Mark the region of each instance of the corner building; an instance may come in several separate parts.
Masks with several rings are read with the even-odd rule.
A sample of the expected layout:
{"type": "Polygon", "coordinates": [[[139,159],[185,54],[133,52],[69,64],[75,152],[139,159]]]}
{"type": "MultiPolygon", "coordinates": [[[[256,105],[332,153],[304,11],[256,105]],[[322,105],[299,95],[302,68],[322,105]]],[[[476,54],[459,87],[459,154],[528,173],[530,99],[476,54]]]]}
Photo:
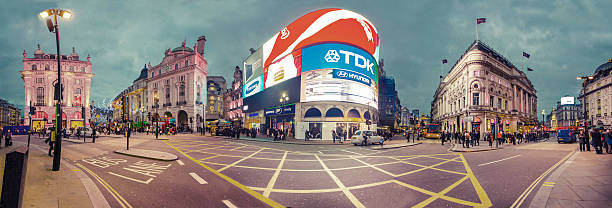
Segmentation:
{"type": "Polygon", "coordinates": [[[354,132],[360,129],[376,129],[378,118],[378,80],[379,76],[378,65],[379,37],[376,29],[371,22],[361,15],[351,11],[333,8],[314,11],[301,17],[284,28],[251,54],[243,63],[243,97],[244,127],[258,129],[262,132],[272,129],[286,131],[288,136],[298,139],[304,139],[308,130],[311,134],[311,139],[332,140],[331,131],[346,132],[348,138],[354,132]]]}
{"type": "MultiPolygon", "coordinates": [[[[57,54],[46,54],[39,46],[34,52],[34,57],[28,58],[25,49],[23,53],[23,71],[20,71],[24,83],[25,95],[24,123],[30,124],[28,116],[31,106],[36,107],[36,111],[32,117],[32,126],[36,129],[38,129],[55,124],[56,114],[56,105],[57,101],[54,100],[54,84],[57,83],[57,54]]],[[[64,86],[62,105],[62,125],[67,129],[88,126],[89,126],[88,115],[90,111],[91,81],[94,75],[91,70],[91,59],[88,54],[86,61],[80,60],[79,56],[73,46],[71,55],[61,55],[62,85],[64,86]],[[86,115],[82,115],[82,107],[84,107],[86,115]]]]}
{"type": "Polygon", "coordinates": [[[188,127],[196,132],[196,127],[202,126],[202,121],[206,100],[207,62],[204,57],[204,52],[206,40],[205,36],[202,36],[197,39],[197,43],[193,49],[186,46],[185,40],[180,46],[173,49],[168,48],[164,53],[164,57],[160,63],[147,69],[148,77],[146,80],[147,85],[147,107],[152,116],[159,116],[162,122],[184,129],[188,127]]]}
{"type": "Polygon", "coordinates": [[[475,41],[468,48],[446,76],[441,80],[431,102],[431,113],[433,122],[439,123],[443,131],[450,132],[460,132],[467,131],[477,133],[483,138],[485,132],[490,132],[502,130],[506,132],[527,132],[532,130],[537,123],[537,100],[536,91],[524,72],[520,71],[509,61],[490,47],[479,41],[475,41]]]}
{"type": "Polygon", "coordinates": [[[602,125],[608,129],[612,127],[612,59],[609,59],[608,62],[604,63],[597,67],[592,76],[594,79],[588,79],[584,81],[579,98],[584,105],[583,108],[585,110],[586,120],[589,127],[593,126],[602,125]]]}

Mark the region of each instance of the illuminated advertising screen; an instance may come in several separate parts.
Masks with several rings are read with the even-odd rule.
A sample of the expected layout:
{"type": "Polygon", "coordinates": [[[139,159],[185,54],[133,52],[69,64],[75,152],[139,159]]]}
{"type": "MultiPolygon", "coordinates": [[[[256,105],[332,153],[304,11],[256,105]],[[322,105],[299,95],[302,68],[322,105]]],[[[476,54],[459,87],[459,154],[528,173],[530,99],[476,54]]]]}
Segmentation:
{"type": "Polygon", "coordinates": [[[322,69],[320,70],[312,70],[302,73],[301,86],[302,90],[300,96],[300,102],[326,101],[342,101],[368,105],[378,109],[378,91],[376,86],[371,79],[348,70],[330,69],[322,69]]]}
{"type": "Polygon", "coordinates": [[[572,104],[574,104],[574,97],[562,97],[561,100],[561,105],[572,104]]]}
{"type": "Polygon", "coordinates": [[[263,51],[261,48],[257,50],[246,59],[243,64],[243,77],[244,75],[243,83],[246,83],[258,77],[263,74],[263,51]]]}
{"type": "Polygon", "coordinates": [[[300,53],[298,51],[284,57],[278,61],[271,64],[266,68],[264,70],[264,89],[271,87],[279,83],[292,78],[299,76],[301,72],[299,68],[300,68],[300,64],[299,59],[300,53]]]}
{"type": "Polygon", "coordinates": [[[374,83],[378,84],[378,66],[376,61],[373,56],[372,56],[365,51],[352,46],[332,43],[333,44],[322,44],[309,47],[302,49],[302,72],[320,69],[329,68],[343,69],[349,72],[362,75],[374,80],[374,83]]]}
{"type": "Polygon", "coordinates": [[[260,92],[247,97],[243,98],[243,102],[244,106],[243,110],[245,113],[249,113],[286,104],[290,104],[300,102],[300,84],[301,80],[300,77],[295,77],[278,84],[271,88],[265,89],[260,92]],[[281,97],[282,98],[289,99],[281,101],[281,97]]]}
{"type": "Polygon", "coordinates": [[[261,75],[254,79],[253,79],[245,84],[243,87],[243,98],[245,98],[257,93],[261,92],[263,89],[263,75],[261,75]]]}

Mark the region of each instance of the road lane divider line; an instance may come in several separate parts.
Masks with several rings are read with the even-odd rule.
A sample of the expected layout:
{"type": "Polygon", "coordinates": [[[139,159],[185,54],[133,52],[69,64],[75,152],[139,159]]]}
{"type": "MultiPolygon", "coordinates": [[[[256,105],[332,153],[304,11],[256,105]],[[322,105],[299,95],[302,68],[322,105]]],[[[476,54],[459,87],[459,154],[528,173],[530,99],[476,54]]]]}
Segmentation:
{"type": "MultiPolygon", "coordinates": [[[[443,195],[438,196],[442,199],[453,202],[473,207],[482,207],[482,205],[477,203],[472,202],[463,200],[448,196],[444,195],[443,195]]],[[[397,184],[411,189],[422,193],[431,196],[439,194],[419,187],[417,187],[397,180],[393,180],[393,182],[397,184]]]]}
{"type": "Polygon", "coordinates": [[[97,180],[109,193],[120,205],[121,207],[126,208],[133,208],[120,194],[98,175],[86,167],[79,163],[76,163],[76,165],[87,172],[97,180]]]}
{"type": "Polygon", "coordinates": [[[471,168],[468,163],[463,154],[459,154],[464,165],[464,167],[474,188],[476,191],[480,201],[484,207],[490,207],[493,205],[485,190],[484,189],[478,181],[471,168]]]}
{"type": "Polygon", "coordinates": [[[365,208],[365,206],[355,197],[339,179],[327,166],[319,157],[318,155],[314,155],[328,174],[329,174],[332,179],[338,186],[347,197],[353,204],[356,207],[361,208],[365,208]]]}
{"type": "Polygon", "coordinates": [[[253,153],[248,156],[241,159],[237,161],[235,161],[235,162],[217,170],[218,172],[222,172],[222,171],[227,169],[245,160],[250,158],[260,152],[266,148],[262,148],[257,151],[253,153]]]}
{"type": "Polygon", "coordinates": [[[509,208],[520,207],[521,205],[527,197],[533,190],[537,185],[543,179],[558,166],[561,164],[571,156],[575,151],[575,150],[569,153],[563,158],[543,173],[527,187],[527,188],[517,199],[509,208]]]}
{"type": "Polygon", "coordinates": [[[376,170],[378,170],[378,171],[393,177],[397,177],[397,175],[384,170],[371,164],[370,164],[358,159],[359,158],[351,158],[363,164],[368,167],[372,168],[376,170]]]}
{"type": "Polygon", "coordinates": [[[232,184],[238,188],[246,192],[257,199],[268,205],[272,207],[279,208],[285,208],[284,206],[270,199],[247,187],[233,179],[205,165],[199,161],[183,152],[172,145],[165,141],[162,142],[166,143],[166,144],[185,156],[204,168],[225,180],[226,181],[232,184]]]}
{"type": "Polygon", "coordinates": [[[275,172],[267,185],[266,189],[263,194],[265,197],[269,197],[270,193],[274,186],[282,168],[288,153],[286,150],[285,153],[282,158],[275,172]]]}
{"type": "Polygon", "coordinates": [[[510,157],[494,161],[481,164],[477,165],[479,166],[482,166],[491,164],[507,160],[521,156],[522,155],[516,155],[511,157],[510,157]]]}
{"type": "Polygon", "coordinates": [[[120,177],[126,179],[141,183],[145,184],[149,184],[153,179],[154,178],[149,178],[148,180],[144,181],[132,178],[125,176],[115,173],[111,172],[106,172],[109,174],[120,177]]]}
{"type": "Polygon", "coordinates": [[[177,162],[179,165],[184,166],[185,165],[181,160],[177,160],[177,162]]]}
{"type": "Polygon", "coordinates": [[[402,161],[402,163],[418,166],[423,168],[415,170],[399,174],[393,177],[398,177],[402,176],[407,175],[425,170],[441,165],[449,162],[456,161],[456,159],[458,159],[461,157],[457,157],[452,159],[428,166],[425,166],[418,164],[402,161]]]}
{"type": "Polygon", "coordinates": [[[343,151],[354,154],[362,156],[364,156],[364,154],[359,153],[351,151],[344,149],[340,149],[343,151]]]}
{"type": "Polygon", "coordinates": [[[229,208],[237,208],[237,206],[236,206],[228,200],[222,200],[222,204],[223,203],[229,208]]]}
{"type": "Polygon", "coordinates": [[[205,180],[195,173],[192,172],[188,174],[190,175],[190,176],[195,179],[198,183],[203,184],[208,184],[207,180],[206,182],[205,180]]]}

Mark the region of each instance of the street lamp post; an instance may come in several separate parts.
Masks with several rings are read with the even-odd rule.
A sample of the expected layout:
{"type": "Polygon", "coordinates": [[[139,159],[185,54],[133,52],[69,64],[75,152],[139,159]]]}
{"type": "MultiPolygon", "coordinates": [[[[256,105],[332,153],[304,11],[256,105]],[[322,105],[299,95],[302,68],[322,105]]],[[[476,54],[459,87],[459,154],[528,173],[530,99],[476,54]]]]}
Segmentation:
{"type": "Polygon", "coordinates": [[[583,115],[583,119],[584,131],[586,135],[585,137],[587,146],[587,151],[590,151],[590,147],[588,139],[589,139],[588,127],[587,122],[588,114],[587,116],[586,102],[585,104],[586,98],[586,91],[585,86],[586,88],[586,82],[593,79],[593,76],[579,76],[575,79],[579,80],[583,80],[582,84],[583,90],[583,92],[581,96],[582,97],[583,115]]]}
{"type": "Polygon", "coordinates": [[[55,33],[56,38],[58,73],[58,83],[56,89],[55,89],[58,96],[56,97],[58,101],[56,109],[56,137],[54,153],[52,171],[59,171],[60,166],[61,154],[61,145],[62,137],[61,133],[62,125],[62,110],[61,105],[62,105],[61,68],[61,63],[60,42],[59,38],[58,15],[65,19],[69,19],[72,17],[72,13],[67,10],[53,9],[49,9],[39,13],[40,18],[46,19],[47,26],[50,32],[55,33]],[[53,21],[49,18],[53,14],[53,21]]]}

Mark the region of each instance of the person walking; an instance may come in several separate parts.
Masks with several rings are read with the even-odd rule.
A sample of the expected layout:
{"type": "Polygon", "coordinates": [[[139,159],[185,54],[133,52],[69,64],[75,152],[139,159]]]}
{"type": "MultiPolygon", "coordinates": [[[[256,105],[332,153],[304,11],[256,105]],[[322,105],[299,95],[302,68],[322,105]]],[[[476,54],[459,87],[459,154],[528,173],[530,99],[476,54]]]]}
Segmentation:
{"type": "Polygon", "coordinates": [[[441,138],[441,145],[444,145],[446,134],[445,136],[445,132],[442,132],[441,135],[440,140],[441,138]]]}
{"type": "Polygon", "coordinates": [[[601,134],[599,128],[595,129],[592,129],[591,132],[591,136],[592,144],[596,152],[596,154],[602,154],[601,134]]]}
{"type": "Polygon", "coordinates": [[[606,129],[605,137],[606,153],[611,154],[612,152],[612,133],[609,128],[607,131],[606,129]]]}
{"type": "Polygon", "coordinates": [[[48,156],[52,157],[53,156],[52,153],[56,139],[56,137],[54,129],[53,128],[50,133],[48,138],[44,142],[49,144],[48,155],[48,156]]]}
{"type": "Polygon", "coordinates": [[[6,134],[5,135],[5,147],[13,146],[12,145],[12,134],[11,130],[8,130],[6,134]]]}
{"type": "Polygon", "coordinates": [[[582,152],[586,151],[585,150],[585,137],[584,132],[585,131],[581,130],[578,136],[579,150],[582,152]]]}
{"type": "Polygon", "coordinates": [[[334,130],[332,130],[331,133],[333,141],[334,144],[336,139],[336,134],[334,130]]]}

